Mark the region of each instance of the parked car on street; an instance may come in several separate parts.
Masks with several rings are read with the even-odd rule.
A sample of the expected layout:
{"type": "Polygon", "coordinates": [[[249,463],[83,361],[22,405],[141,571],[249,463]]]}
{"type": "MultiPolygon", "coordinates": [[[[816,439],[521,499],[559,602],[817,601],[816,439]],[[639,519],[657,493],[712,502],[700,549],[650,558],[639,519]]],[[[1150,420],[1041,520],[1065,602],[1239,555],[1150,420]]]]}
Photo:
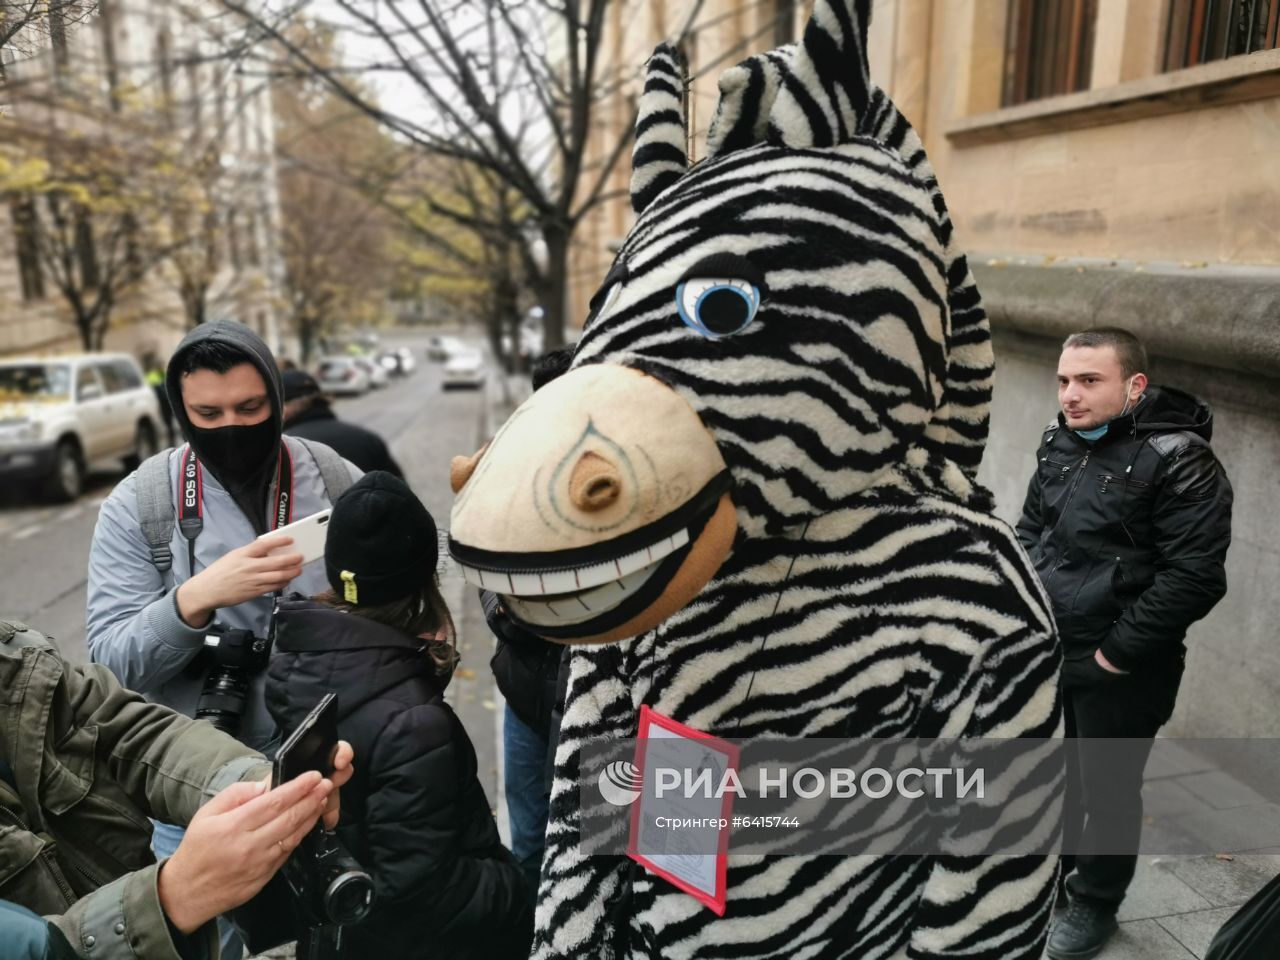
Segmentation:
{"type": "Polygon", "coordinates": [[[371,388],[378,388],[385,387],[389,381],[389,374],[385,367],[374,359],[366,356],[356,356],[355,360],[368,375],[371,388]]]}
{"type": "Polygon", "coordinates": [[[130,470],[157,451],[161,417],[155,393],[144,381],[135,359],[124,354],[95,354],[48,358],[0,359],[0,482],[6,487],[19,484],[54,501],[70,501],[81,495],[86,470],[105,462],[120,461],[130,470]]]}
{"type": "Polygon", "coordinates": [[[444,362],[442,388],[448,390],[458,387],[479,388],[484,386],[486,376],[484,356],[478,349],[470,348],[453,354],[444,362]]]}
{"type": "Polygon", "coordinates": [[[329,356],[321,359],[317,367],[316,378],[323,392],[338,395],[359,395],[369,390],[371,385],[369,374],[362,365],[357,362],[357,358],[350,356],[329,356]]]}
{"type": "Polygon", "coordinates": [[[416,362],[411,351],[406,346],[398,349],[384,351],[377,356],[376,360],[390,376],[407,376],[416,368],[416,362]]]}
{"type": "Polygon", "coordinates": [[[456,337],[448,336],[434,336],[429,339],[426,351],[428,359],[436,361],[447,361],[453,354],[469,349],[463,341],[456,337]]]}

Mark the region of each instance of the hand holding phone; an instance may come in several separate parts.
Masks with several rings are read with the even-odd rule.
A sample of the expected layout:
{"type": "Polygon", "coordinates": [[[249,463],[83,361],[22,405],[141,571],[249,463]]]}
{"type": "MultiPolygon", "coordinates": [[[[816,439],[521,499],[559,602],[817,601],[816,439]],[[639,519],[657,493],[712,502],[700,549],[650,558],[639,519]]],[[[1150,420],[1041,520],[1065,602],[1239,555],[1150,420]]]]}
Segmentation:
{"type": "Polygon", "coordinates": [[[314,770],[326,778],[332,778],[339,744],[337,729],[338,705],[336,693],[326,694],[282,745],[276,755],[273,770],[273,785],[279,786],[306,772],[314,770]]]}
{"type": "Polygon", "coordinates": [[[322,558],[324,554],[328,524],[332,509],[326,509],[257,537],[259,541],[278,536],[286,536],[292,539],[292,544],[284,544],[269,551],[267,557],[285,553],[301,553],[304,564],[322,558]]]}

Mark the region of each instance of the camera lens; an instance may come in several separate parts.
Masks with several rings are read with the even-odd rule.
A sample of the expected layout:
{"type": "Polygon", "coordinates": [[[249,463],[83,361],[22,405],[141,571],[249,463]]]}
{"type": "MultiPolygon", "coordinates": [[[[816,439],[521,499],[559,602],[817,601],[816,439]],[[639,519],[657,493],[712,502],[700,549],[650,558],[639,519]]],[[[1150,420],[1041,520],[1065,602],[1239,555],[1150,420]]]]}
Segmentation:
{"type": "Polygon", "coordinates": [[[207,719],[218,729],[233,736],[238,733],[247,695],[248,679],[243,671],[229,666],[212,669],[207,676],[197,703],[195,714],[196,719],[207,719]]]}
{"type": "Polygon", "coordinates": [[[324,894],[324,902],[325,912],[332,923],[342,926],[355,923],[363,919],[369,912],[373,903],[374,890],[371,878],[367,873],[356,871],[348,871],[337,876],[329,885],[324,894]]]}

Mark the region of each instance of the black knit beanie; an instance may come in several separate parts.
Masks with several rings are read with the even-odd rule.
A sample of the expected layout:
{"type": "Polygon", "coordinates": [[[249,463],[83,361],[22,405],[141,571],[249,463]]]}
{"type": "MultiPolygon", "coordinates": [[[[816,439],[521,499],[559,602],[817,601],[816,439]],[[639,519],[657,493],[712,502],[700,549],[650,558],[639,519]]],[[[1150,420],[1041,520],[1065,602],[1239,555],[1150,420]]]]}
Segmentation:
{"type": "Polygon", "coordinates": [[[373,471],[356,481],[334,504],[326,536],[325,561],[327,577],[337,597],[353,605],[376,606],[400,600],[420,588],[434,576],[438,550],[436,525],[429,512],[403,481],[384,471],[373,471]]]}

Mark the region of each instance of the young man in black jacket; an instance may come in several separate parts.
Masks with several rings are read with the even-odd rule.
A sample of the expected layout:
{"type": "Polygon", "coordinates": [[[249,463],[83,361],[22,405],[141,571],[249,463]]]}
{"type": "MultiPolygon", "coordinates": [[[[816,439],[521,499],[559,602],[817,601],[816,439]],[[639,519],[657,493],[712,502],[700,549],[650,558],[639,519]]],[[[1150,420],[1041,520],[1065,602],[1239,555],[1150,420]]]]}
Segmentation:
{"type": "Polygon", "coordinates": [[[1224,562],[1231,531],[1232,489],[1210,446],[1213,417],[1207,405],[1181,390],[1148,386],[1146,353],[1135,336],[1119,328],[1098,328],[1068,337],[1058,364],[1060,414],[1044,433],[1017,531],[1050,597],[1063,646],[1062,688],[1068,737],[1131,738],[1106,749],[1073,750],[1069,773],[1064,848],[1079,854],[1062,858],[1071,907],[1051,932],[1047,953],[1056,960],[1094,957],[1116,929],[1115,913],[1133,876],[1142,816],[1142,774],[1155,734],[1172,712],[1185,661],[1184,637],[1191,624],[1205,616],[1226,592],[1224,562]]]}

